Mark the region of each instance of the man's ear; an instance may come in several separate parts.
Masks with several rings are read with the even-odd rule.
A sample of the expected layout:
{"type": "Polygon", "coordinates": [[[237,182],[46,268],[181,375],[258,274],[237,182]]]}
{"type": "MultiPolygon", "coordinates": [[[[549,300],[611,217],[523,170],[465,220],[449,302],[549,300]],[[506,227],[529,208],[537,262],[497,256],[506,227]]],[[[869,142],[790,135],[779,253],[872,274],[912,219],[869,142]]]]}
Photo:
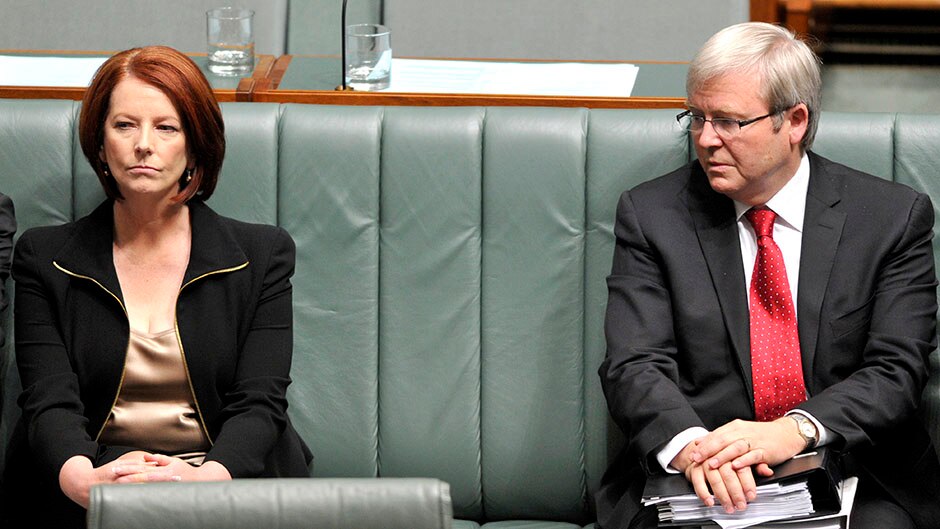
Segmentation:
{"type": "Polygon", "coordinates": [[[799,103],[787,111],[786,118],[789,125],[789,137],[791,145],[797,145],[801,143],[807,132],[809,121],[809,111],[807,106],[803,103],[799,103]]]}

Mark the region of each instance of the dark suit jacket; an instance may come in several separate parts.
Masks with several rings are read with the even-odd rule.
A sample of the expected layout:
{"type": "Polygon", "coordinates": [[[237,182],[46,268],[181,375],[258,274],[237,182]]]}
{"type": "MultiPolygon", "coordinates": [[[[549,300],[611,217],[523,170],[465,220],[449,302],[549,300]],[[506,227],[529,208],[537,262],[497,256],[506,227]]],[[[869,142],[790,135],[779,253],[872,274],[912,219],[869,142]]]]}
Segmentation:
{"type": "MultiPolygon", "coordinates": [[[[8,303],[8,298],[5,291],[5,283],[10,274],[11,258],[13,246],[13,237],[16,231],[16,225],[13,202],[9,197],[0,193],[0,314],[2,314],[8,303]]],[[[4,344],[5,339],[4,328],[0,323],[0,347],[4,344]]]]}
{"type": "MultiPolygon", "coordinates": [[[[243,223],[217,215],[201,202],[190,203],[192,238],[191,254],[176,307],[177,327],[199,413],[212,444],[205,459],[221,462],[235,478],[270,476],[309,477],[310,452],[289,423],[286,397],[292,353],[292,307],[290,278],[294,269],[294,243],[281,228],[243,223]]],[[[9,489],[34,475],[51,488],[64,461],[75,455],[87,455],[97,467],[133,449],[146,447],[105,446],[96,442],[119,389],[129,336],[129,326],[112,258],[113,204],[108,200],[89,216],[71,224],[27,230],[16,245],[13,272],[16,283],[15,322],[17,363],[24,390],[19,401],[23,412],[17,444],[11,450],[8,471],[28,473],[5,481],[9,489]]]]}
{"type": "MultiPolygon", "coordinates": [[[[906,187],[855,171],[810,153],[810,177],[803,230],[797,308],[804,377],[810,398],[801,405],[827,428],[850,469],[877,481],[904,506],[923,529],[940,527],[940,468],[933,445],[917,415],[928,373],[927,356],[936,346],[936,283],[932,246],[933,210],[929,198],[906,187]]],[[[616,243],[612,271],[608,279],[607,354],[599,372],[611,415],[626,435],[626,446],[605,475],[598,497],[598,518],[604,529],[626,527],[639,508],[639,498],[648,472],[661,470],[653,455],[681,430],[694,426],[713,429],[736,418],[754,420],[749,343],[748,302],[733,202],[712,190],[698,162],[623,193],[615,225],[616,243]]]]}

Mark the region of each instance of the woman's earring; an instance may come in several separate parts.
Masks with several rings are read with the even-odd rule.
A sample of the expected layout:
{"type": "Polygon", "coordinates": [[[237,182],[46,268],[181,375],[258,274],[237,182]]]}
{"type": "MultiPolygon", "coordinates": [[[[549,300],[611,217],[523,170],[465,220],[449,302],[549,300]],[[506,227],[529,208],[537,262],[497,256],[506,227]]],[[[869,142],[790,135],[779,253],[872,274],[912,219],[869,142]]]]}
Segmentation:
{"type": "Polygon", "coordinates": [[[192,175],[193,169],[187,167],[185,180],[188,184],[192,179],[192,175]]]}
{"type": "Polygon", "coordinates": [[[108,165],[105,162],[102,166],[102,171],[104,175],[106,178],[111,176],[110,174],[108,165]]]}

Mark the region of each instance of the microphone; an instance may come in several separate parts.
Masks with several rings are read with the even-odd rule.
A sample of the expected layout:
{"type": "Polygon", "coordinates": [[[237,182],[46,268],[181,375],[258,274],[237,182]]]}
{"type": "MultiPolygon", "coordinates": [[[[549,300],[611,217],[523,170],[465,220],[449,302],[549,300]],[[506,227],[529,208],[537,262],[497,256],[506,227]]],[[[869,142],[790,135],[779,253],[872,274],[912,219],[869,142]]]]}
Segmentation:
{"type": "Polygon", "coordinates": [[[341,75],[341,85],[336,88],[337,91],[342,91],[353,90],[353,88],[347,86],[346,77],[347,60],[346,53],[346,37],[347,27],[346,22],[347,0],[343,0],[341,15],[341,75]]]}

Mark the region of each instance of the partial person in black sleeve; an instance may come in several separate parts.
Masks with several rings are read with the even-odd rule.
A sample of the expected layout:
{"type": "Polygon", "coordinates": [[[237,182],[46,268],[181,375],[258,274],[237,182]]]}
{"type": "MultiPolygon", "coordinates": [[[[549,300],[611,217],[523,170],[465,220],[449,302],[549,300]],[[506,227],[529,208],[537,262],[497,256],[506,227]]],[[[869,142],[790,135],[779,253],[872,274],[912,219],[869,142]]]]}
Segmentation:
{"type": "MultiPolygon", "coordinates": [[[[13,249],[13,240],[16,230],[16,224],[14,206],[10,197],[0,193],[0,316],[6,308],[9,302],[6,292],[6,281],[10,273],[12,249],[13,249]]],[[[0,347],[5,343],[4,328],[0,324],[0,347]]]]}

